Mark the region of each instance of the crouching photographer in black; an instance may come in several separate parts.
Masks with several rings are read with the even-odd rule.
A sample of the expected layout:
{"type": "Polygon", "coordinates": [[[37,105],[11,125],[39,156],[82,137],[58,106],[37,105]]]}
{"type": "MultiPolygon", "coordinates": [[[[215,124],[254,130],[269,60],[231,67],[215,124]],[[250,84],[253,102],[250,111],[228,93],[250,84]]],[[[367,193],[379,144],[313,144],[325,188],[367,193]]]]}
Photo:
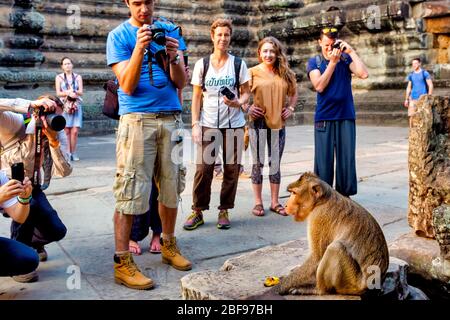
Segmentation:
{"type": "MultiPolygon", "coordinates": [[[[62,113],[62,102],[55,96],[43,96],[34,102],[22,99],[0,99],[0,168],[9,172],[11,165],[22,162],[24,163],[25,176],[31,177],[33,188],[29,215],[23,223],[13,221],[11,227],[11,238],[35,249],[39,255],[40,261],[46,261],[47,255],[44,246],[52,242],[61,240],[65,235],[67,230],[55,211],[48,201],[40,186],[41,179],[40,175],[42,164],[42,149],[44,142],[48,140],[51,157],[53,161],[53,174],[64,177],[69,175],[73,170],[69,160],[67,137],[62,130],[65,124],[60,122],[61,118],[54,115],[62,113]],[[26,117],[21,114],[31,114],[31,119],[27,125],[26,117]]],[[[13,279],[22,282],[29,282],[37,279],[37,272],[33,272],[13,279]]]]}

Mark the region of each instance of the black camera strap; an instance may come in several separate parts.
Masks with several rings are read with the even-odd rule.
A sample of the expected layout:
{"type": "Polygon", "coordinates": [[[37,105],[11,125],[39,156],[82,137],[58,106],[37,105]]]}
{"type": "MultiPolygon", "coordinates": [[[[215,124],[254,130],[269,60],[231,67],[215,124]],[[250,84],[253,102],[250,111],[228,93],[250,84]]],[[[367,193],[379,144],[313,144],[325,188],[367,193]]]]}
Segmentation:
{"type": "Polygon", "coordinates": [[[159,64],[159,65],[162,69],[166,75],[168,79],[167,83],[168,82],[171,81],[170,76],[169,63],[169,59],[168,55],[162,52],[160,52],[157,57],[149,50],[151,49],[147,49],[148,60],[148,64],[150,81],[151,85],[158,88],[162,88],[166,86],[167,82],[164,86],[156,86],[154,85],[153,72],[153,58],[155,58],[155,64],[159,64]],[[157,59],[159,55],[160,59],[157,59]]]}
{"type": "Polygon", "coordinates": [[[42,142],[43,136],[42,126],[43,127],[42,121],[39,116],[38,116],[35,123],[35,151],[34,164],[32,180],[33,187],[40,186],[40,174],[41,160],[43,141],[42,142]]]}

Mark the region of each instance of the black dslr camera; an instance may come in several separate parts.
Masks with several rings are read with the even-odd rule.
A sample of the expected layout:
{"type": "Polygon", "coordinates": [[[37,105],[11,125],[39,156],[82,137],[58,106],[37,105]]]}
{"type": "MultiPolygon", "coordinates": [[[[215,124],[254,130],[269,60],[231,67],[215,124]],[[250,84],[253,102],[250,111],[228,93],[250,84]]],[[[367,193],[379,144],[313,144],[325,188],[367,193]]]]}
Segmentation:
{"type": "Polygon", "coordinates": [[[152,41],[159,45],[164,46],[166,45],[166,33],[165,29],[159,28],[153,25],[149,25],[151,26],[148,26],[148,29],[152,31],[152,41]]]}
{"type": "Polygon", "coordinates": [[[64,117],[61,115],[56,114],[55,111],[45,111],[44,107],[38,107],[40,108],[36,109],[35,110],[36,115],[37,113],[38,119],[43,116],[45,117],[47,123],[53,131],[60,131],[64,129],[66,125],[66,121],[64,117]]]}

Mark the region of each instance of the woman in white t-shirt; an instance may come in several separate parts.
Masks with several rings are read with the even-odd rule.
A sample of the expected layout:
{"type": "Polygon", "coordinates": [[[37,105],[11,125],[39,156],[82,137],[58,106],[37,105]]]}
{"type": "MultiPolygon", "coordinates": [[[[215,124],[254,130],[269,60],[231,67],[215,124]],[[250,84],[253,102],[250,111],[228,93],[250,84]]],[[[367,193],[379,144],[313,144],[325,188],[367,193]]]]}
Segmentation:
{"type": "Polygon", "coordinates": [[[230,20],[218,19],[211,25],[211,37],[214,47],[213,54],[196,62],[192,77],[193,92],[192,103],[192,135],[194,142],[198,144],[197,152],[197,168],[194,180],[192,213],[184,224],[185,229],[192,230],[204,223],[202,211],[208,210],[209,206],[215,159],[221,145],[223,151],[224,175],[220,195],[219,213],[217,227],[221,229],[228,229],[230,225],[228,210],[234,208],[243,144],[245,119],[242,107],[247,103],[250,95],[248,70],[245,62],[228,53],[232,32],[232,25],[230,20]],[[232,92],[226,98],[224,89],[232,92]]]}
{"type": "MultiPolygon", "coordinates": [[[[37,280],[37,274],[35,271],[39,263],[39,258],[37,252],[33,249],[20,242],[6,238],[0,237],[0,277],[11,276],[17,281],[22,282],[32,282],[37,280]]],[[[22,184],[16,180],[8,180],[4,172],[0,170],[0,211],[3,211],[16,222],[23,223],[27,218],[29,213],[32,188],[30,180],[26,177],[22,184]]]]}

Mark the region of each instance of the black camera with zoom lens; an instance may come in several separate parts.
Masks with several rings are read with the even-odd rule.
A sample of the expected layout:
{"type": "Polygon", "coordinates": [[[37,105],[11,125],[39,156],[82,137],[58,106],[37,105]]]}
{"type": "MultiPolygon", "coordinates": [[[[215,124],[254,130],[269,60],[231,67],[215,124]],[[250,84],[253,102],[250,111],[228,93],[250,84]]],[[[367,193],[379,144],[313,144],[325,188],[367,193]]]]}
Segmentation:
{"type": "Polygon", "coordinates": [[[39,117],[44,116],[46,120],[47,123],[52,130],[56,131],[60,131],[64,129],[66,125],[66,121],[64,117],[61,115],[56,114],[55,111],[45,111],[44,107],[39,107],[38,111],[38,115],[39,117]]]}
{"type": "Polygon", "coordinates": [[[164,46],[166,45],[166,30],[161,28],[159,28],[153,25],[149,25],[151,26],[148,26],[148,29],[152,31],[152,41],[159,45],[164,46]]]}

